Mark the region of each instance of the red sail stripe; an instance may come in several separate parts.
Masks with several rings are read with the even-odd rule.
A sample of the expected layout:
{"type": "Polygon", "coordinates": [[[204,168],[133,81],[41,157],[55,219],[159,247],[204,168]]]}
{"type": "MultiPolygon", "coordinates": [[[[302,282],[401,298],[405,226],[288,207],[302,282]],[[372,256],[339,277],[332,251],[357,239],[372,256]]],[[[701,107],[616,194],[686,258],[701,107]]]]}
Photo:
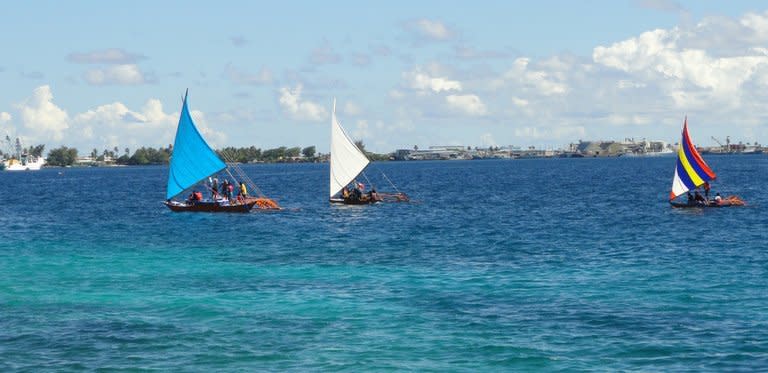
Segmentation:
{"type": "Polygon", "coordinates": [[[683,138],[684,146],[687,146],[694,159],[698,165],[711,179],[715,179],[716,175],[706,163],[693,145],[688,133],[687,124],[687,117],[684,124],[683,134],[683,138]]]}

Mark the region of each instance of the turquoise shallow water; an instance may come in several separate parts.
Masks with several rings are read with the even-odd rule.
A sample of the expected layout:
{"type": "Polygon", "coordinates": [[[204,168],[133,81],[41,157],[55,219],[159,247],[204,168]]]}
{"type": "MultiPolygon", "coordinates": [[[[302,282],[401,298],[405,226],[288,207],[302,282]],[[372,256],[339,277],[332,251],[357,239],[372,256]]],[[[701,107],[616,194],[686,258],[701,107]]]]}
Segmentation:
{"type": "Polygon", "coordinates": [[[346,370],[519,371],[535,370],[750,371],[768,369],[768,248],[766,244],[768,161],[766,156],[708,157],[720,179],[713,190],[743,195],[750,207],[701,211],[671,210],[665,201],[674,168],[674,158],[425,162],[376,164],[368,174],[374,179],[380,169],[420,202],[359,207],[330,207],[326,201],[327,164],[258,165],[245,168],[267,194],[277,198],[288,211],[242,215],[173,214],[163,207],[166,167],[46,170],[35,173],[0,173],[3,201],[0,207],[0,370],[59,370],[147,368],[190,371],[346,370]]]}

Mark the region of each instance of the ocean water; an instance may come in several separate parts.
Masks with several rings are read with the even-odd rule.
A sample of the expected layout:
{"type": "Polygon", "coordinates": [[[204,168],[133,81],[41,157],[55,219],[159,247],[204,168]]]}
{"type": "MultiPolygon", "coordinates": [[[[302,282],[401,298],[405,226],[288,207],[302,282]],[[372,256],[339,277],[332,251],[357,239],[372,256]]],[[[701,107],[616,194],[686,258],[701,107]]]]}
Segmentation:
{"type": "Polygon", "coordinates": [[[666,201],[674,168],[674,158],[580,159],[375,163],[367,173],[374,183],[383,171],[415,199],[415,203],[344,207],[327,204],[328,164],[251,165],[243,167],[264,192],[287,208],[283,212],[234,215],[170,213],[162,204],[168,168],[50,169],[27,173],[0,172],[0,370],[59,371],[142,368],[169,371],[577,371],[581,370],[674,371],[768,371],[768,196],[768,156],[711,156],[706,159],[719,175],[712,192],[742,195],[749,207],[692,211],[671,209],[666,201]]]}

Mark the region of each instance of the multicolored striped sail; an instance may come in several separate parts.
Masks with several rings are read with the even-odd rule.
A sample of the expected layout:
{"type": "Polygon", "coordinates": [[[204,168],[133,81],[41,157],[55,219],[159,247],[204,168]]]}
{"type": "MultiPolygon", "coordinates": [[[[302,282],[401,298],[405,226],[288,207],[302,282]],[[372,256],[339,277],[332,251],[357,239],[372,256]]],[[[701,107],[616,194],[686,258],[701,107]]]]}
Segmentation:
{"type": "Polygon", "coordinates": [[[715,174],[705,162],[694,146],[690,138],[687,127],[687,118],[686,116],[682,133],[682,140],[678,147],[678,157],[672,187],[670,194],[670,201],[681,195],[706,183],[716,178],[715,174]]]}

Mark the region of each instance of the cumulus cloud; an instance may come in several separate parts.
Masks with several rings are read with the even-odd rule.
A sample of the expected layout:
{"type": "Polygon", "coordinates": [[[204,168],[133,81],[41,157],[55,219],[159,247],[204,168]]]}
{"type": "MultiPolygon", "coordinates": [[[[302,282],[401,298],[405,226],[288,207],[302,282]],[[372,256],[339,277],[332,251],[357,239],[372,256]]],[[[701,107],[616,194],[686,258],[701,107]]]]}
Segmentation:
{"type": "MultiPolygon", "coordinates": [[[[149,99],[141,109],[132,109],[120,102],[115,102],[98,106],[70,116],[66,111],[55,104],[51,87],[46,85],[35,89],[31,96],[16,106],[20,125],[14,132],[25,139],[27,143],[46,143],[48,148],[53,148],[59,145],[73,146],[84,152],[94,148],[101,150],[116,147],[120,148],[120,153],[126,146],[134,149],[141,146],[165,146],[172,143],[178,121],[179,112],[169,113],[164,110],[161,101],[157,99],[149,99]]],[[[192,110],[192,115],[199,130],[213,147],[226,145],[227,137],[225,133],[210,126],[204,113],[192,110]]],[[[10,113],[0,112],[0,124],[13,119],[10,113]]]]}
{"type": "Polygon", "coordinates": [[[456,91],[461,91],[462,87],[461,82],[442,77],[435,77],[431,76],[420,68],[416,68],[415,70],[408,72],[404,72],[402,75],[406,85],[408,88],[424,92],[456,91]]]}
{"type": "Polygon", "coordinates": [[[32,131],[41,139],[52,139],[58,141],[62,139],[65,131],[69,128],[69,117],[66,111],[65,111],[53,103],[53,95],[50,86],[45,85],[35,89],[32,96],[16,107],[20,113],[22,123],[28,130],[32,131]]]}
{"type": "Polygon", "coordinates": [[[136,53],[128,52],[122,49],[112,48],[113,49],[96,50],[96,51],[76,53],[70,53],[66,58],[71,62],[85,64],[115,64],[122,65],[133,64],[141,60],[146,59],[146,56],[136,53]]]}
{"type": "Polygon", "coordinates": [[[116,65],[103,68],[98,68],[89,70],[83,75],[86,82],[92,85],[137,85],[151,82],[152,79],[148,78],[135,64],[129,64],[125,65],[116,65]]]}
{"type": "Polygon", "coordinates": [[[478,116],[487,114],[487,110],[485,105],[477,95],[468,94],[466,95],[449,95],[445,98],[448,105],[457,111],[469,115],[478,116]]]}
{"type": "Polygon", "coordinates": [[[529,101],[528,100],[516,97],[512,97],[512,103],[516,106],[521,107],[525,107],[529,105],[529,101]]]}
{"type": "Polygon", "coordinates": [[[231,81],[234,83],[248,85],[262,85],[271,83],[273,80],[273,74],[271,70],[263,66],[256,73],[252,73],[238,69],[230,64],[225,69],[224,75],[231,81]]]}
{"type": "Polygon", "coordinates": [[[439,21],[427,19],[424,18],[406,22],[404,26],[406,31],[413,35],[417,40],[426,41],[447,41],[453,39],[456,35],[456,33],[443,23],[439,21]]]}
{"type": "MultiPolygon", "coordinates": [[[[98,148],[105,147],[109,149],[116,147],[165,146],[172,143],[174,137],[179,116],[178,112],[166,112],[161,101],[153,98],[148,100],[139,110],[133,110],[119,102],[101,105],[76,115],[72,120],[68,143],[87,148],[95,146],[98,148]]],[[[206,115],[202,112],[192,109],[191,114],[198,129],[209,144],[215,147],[226,145],[226,133],[210,128],[206,115]]]]}
{"type": "Polygon", "coordinates": [[[548,96],[565,94],[569,88],[566,79],[566,74],[557,72],[565,67],[560,60],[552,61],[547,61],[551,66],[537,69],[531,66],[531,59],[522,57],[514,60],[512,67],[503,74],[503,79],[514,83],[534,94],[548,96]]]}
{"type": "Polygon", "coordinates": [[[303,87],[300,83],[295,88],[283,87],[279,89],[279,103],[284,112],[293,119],[299,120],[320,121],[326,119],[328,115],[326,109],[321,105],[301,98],[303,87]]]}
{"type": "Polygon", "coordinates": [[[636,37],[615,43],[609,46],[597,46],[593,52],[593,60],[597,64],[626,73],[637,84],[653,84],[661,89],[679,108],[696,107],[717,102],[721,105],[734,107],[739,105],[739,101],[745,93],[744,86],[752,81],[764,79],[765,70],[761,67],[768,65],[768,56],[762,46],[768,41],[768,15],[748,14],[738,23],[749,30],[736,33],[733,43],[747,45],[744,34],[755,40],[751,48],[744,48],[735,55],[729,52],[719,56],[712,52],[713,46],[727,44],[728,33],[722,31],[716,38],[727,38],[713,43],[710,23],[724,23],[719,19],[705,19],[690,30],[675,28],[667,30],[659,29],[645,32],[636,37]],[[712,49],[704,49],[705,45],[712,49]]]}

